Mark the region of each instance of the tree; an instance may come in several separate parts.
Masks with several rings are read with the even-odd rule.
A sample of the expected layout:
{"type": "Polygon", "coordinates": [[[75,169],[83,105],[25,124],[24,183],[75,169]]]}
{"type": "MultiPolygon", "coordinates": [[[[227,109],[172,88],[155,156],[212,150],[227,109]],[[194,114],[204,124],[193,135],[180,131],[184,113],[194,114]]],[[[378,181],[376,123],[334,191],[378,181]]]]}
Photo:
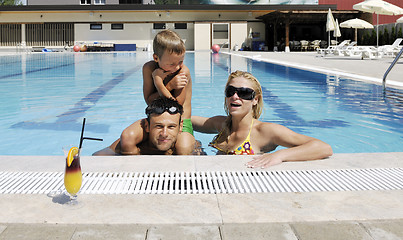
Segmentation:
{"type": "Polygon", "coordinates": [[[392,26],[391,35],[390,39],[393,41],[398,37],[395,35],[397,35],[396,30],[394,26],[392,26]]]}
{"type": "Polygon", "coordinates": [[[374,29],[371,31],[370,42],[369,40],[370,44],[371,45],[376,45],[376,41],[377,37],[376,31],[374,29]]]}
{"type": "Polygon", "coordinates": [[[396,38],[402,38],[403,37],[402,28],[399,28],[399,30],[397,34],[396,38]]]}
{"type": "Polygon", "coordinates": [[[22,5],[20,1],[21,0],[0,0],[0,5],[3,6],[11,6],[18,5],[22,5]]]}
{"type": "Polygon", "coordinates": [[[385,27],[384,29],[383,36],[383,40],[381,44],[381,45],[385,45],[390,44],[388,29],[385,27]]]}
{"type": "Polygon", "coordinates": [[[370,39],[370,35],[369,35],[368,31],[364,31],[364,35],[363,33],[361,39],[361,44],[364,45],[370,45],[369,43],[370,39]]]}

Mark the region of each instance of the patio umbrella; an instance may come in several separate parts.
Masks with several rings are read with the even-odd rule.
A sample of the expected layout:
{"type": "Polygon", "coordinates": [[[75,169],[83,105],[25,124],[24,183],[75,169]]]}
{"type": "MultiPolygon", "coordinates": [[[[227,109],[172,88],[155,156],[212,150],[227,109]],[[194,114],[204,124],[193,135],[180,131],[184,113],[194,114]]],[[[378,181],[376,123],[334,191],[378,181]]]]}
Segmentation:
{"type": "Polygon", "coordinates": [[[398,18],[396,22],[399,23],[403,23],[403,17],[400,17],[399,20],[398,18]]]}
{"type": "Polygon", "coordinates": [[[382,0],[364,0],[366,1],[353,5],[353,9],[358,10],[365,12],[373,13],[377,14],[377,48],[379,44],[378,24],[379,26],[379,14],[384,15],[402,15],[403,13],[403,9],[395,5],[389,3],[382,0]]]}
{"type": "Polygon", "coordinates": [[[335,25],[335,29],[333,33],[333,35],[336,39],[337,42],[337,38],[341,36],[341,32],[339,26],[338,19],[336,19],[335,25]]]}
{"type": "Polygon", "coordinates": [[[326,29],[326,30],[328,33],[328,45],[330,45],[330,31],[334,31],[336,27],[335,21],[330,8],[329,8],[327,16],[326,29]]]}
{"type": "Polygon", "coordinates": [[[355,19],[351,19],[344,22],[340,23],[340,27],[345,28],[355,28],[355,41],[357,41],[357,29],[366,29],[373,28],[373,25],[363,20],[356,18],[355,19]]]}

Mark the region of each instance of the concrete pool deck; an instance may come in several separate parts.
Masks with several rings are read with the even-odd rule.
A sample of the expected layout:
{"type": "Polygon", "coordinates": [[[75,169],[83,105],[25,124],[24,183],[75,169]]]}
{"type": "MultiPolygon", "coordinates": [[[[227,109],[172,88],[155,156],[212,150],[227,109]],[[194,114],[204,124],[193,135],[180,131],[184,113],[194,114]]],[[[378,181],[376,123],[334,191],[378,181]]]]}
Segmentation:
{"type": "MultiPolygon", "coordinates": [[[[357,58],[349,57],[334,56],[330,55],[323,57],[315,52],[255,52],[239,51],[237,52],[231,52],[231,54],[246,56],[254,59],[293,67],[317,72],[326,73],[330,75],[372,82],[382,84],[382,80],[385,73],[395,58],[390,57],[383,57],[379,59],[366,59],[362,60],[357,58]]],[[[401,57],[399,60],[388,74],[386,80],[386,86],[403,88],[403,61],[401,57]]]]}
{"type": "MultiPolygon", "coordinates": [[[[81,208],[70,209],[59,202],[57,198],[42,194],[0,194],[0,239],[172,239],[340,239],[403,239],[403,190],[383,190],[307,192],[229,194],[182,194],[162,195],[152,194],[144,195],[122,194],[80,194],[79,199],[83,204],[81,208]]],[[[152,156],[97,157],[82,156],[82,172],[157,172],[180,171],[255,171],[244,167],[244,163],[250,160],[251,156],[178,156],[174,157],[152,156]]],[[[344,59],[325,59],[316,57],[316,53],[277,53],[243,52],[255,58],[266,58],[270,61],[287,62],[298,67],[330,69],[328,71],[340,71],[342,75],[359,74],[369,78],[380,79],[393,59],[360,60],[344,59]]],[[[397,153],[374,153],[336,154],[325,160],[302,162],[289,162],[267,169],[268,171],[390,168],[403,168],[403,152],[397,153]]],[[[0,172],[64,172],[64,160],[62,156],[27,157],[23,156],[0,156],[0,172]]],[[[391,81],[402,82],[403,65],[398,63],[388,77],[391,81]]]]}
{"type": "MultiPolygon", "coordinates": [[[[403,239],[403,189],[379,191],[347,191],[223,194],[145,194],[141,195],[127,194],[82,194],[77,198],[84,204],[78,209],[66,207],[60,200],[61,196],[49,196],[45,194],[0,194],[0,239],[108,239],[112,237],[118,239],[313,239],[403,239]]],[[[252,156],[178,156],[174,157],[154,156],[96,157],[83,156],[81,163],[83,172],[151,172],[202,171],[256,171],[245,168],[245,164],[252,156]]],[[[267,169],[271,171],[296,170],[310,170],[399,168],[403,167],[403,153],[360,153],[356,154],[336,154],[328,159],[308,162],[289,162],[267,169]]],[[[63,172],[64,164],[64,157],[60,156],[33,157],[29,156],[0,156],[0,172],[63,172]]]]}

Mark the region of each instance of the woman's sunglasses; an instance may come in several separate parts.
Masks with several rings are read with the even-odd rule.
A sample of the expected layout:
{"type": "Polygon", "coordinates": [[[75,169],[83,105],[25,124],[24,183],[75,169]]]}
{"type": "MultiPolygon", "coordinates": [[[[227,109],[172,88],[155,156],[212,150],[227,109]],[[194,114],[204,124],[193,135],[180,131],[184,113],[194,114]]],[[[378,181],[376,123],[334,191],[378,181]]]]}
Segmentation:
{"type": "Polygon", "coordinates": [[[238,96],[239,97],[245,100],[252,100],[255,96],[255,92],[253,89],[249,88],[243,88],[245,87],[237,88],[233,86],[229,85],[228,85],[225,91],[225,94],[227,98],[232,97],[236,92],[238,96]]]}

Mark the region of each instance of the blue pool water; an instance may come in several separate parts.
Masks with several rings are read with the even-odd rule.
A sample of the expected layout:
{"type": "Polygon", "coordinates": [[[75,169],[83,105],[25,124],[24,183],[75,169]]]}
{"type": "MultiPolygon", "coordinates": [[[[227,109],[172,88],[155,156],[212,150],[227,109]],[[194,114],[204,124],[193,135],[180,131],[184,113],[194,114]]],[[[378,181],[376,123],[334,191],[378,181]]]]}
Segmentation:
{"type": "MultiPolygon", "coordinates": [[[[84,142],[82,155],[90,155],[95,151],[107,146],[118,138],[123,129],[139,118],[144,117],[145,104],[142,94],[142,65],[153,57],[145,51],[134,53],[46,53],[0,57],[0,133],[0,155],[63,155],[62,147],[71,144],[78,145],[83,117],[87,119],[85,136],[103,138],[104,142],[89,141],[84,142]]],[[[336,153],[375,152],[393,152],[402,151],[403,129],[403,98],[383,97],[381,86],[272,64],[224,54],[211,54],[207,52],[195,52],[186,54],[185,64],[190,68],[193,81],[193,96],[192,101],[193,115],[207,116],[224,115],[223,105],[224,101],[223,90],[229,73],[238,69],[251,72],[257,77],[263,86],[265,109],[261,120],[282,124],[297,132],[318,138],[330,144],[336,153]]],[[[214,135],[196,133],[196,139],[201,140],[209,155],[215,154],[207,145],[214,135]]],[[[403,95],[403,90],[389,89],[397,95],[403,95]]]]}

